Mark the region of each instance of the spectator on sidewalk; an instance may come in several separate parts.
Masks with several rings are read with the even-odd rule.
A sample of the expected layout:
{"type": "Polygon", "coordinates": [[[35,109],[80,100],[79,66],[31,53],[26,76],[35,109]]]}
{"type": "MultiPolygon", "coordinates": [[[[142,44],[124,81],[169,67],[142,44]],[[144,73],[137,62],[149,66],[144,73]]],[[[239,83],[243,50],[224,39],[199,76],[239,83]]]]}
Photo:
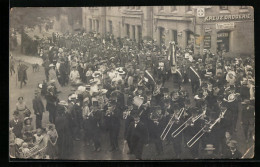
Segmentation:
{"type": "Polygon", "coordinates": [[[23,82],[25,86],[27,84],[26,80],[28,80],[27,75],[27,71],[26,71],[28,68],[28,66],[27,66],[20,61],[22,60],[19,60],[19,63],[17,68],[18,74],[18,80],[20,83],[20,88],[22,88],[23,82]]]}
{"type": "Polygon", "coordinates": [[[44,110],[44,106],[41,98],[40,93],[37,89],[35,92],[35,97],[32,102],[33,104],[34,113],[36,116],[36,129],[41,128],[42,128],[42,117],[44,110]]]}

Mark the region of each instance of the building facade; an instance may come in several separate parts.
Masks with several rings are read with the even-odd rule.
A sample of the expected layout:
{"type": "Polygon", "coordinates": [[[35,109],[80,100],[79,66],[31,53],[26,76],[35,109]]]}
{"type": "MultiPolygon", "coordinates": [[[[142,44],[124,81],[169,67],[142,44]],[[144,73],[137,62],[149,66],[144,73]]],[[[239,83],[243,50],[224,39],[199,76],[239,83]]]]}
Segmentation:
{"type": "Polygon", "coordinates": [[[95,31],[104,34],[108,32],[112,33],[117,38],[127,37],[137,41],[144,39],[156,39],[158,45],[164,44],[168,46],[169,41],[176,41],[181,48],[190,47],[195,53],[202,53],[204,49],[208,49],[215,54],[219,51],[231,52],[235,54],[254,54],[254,11],[252,7],[248,6],[130,6],[122,7],[84,7],[82,10],[82,22],[83,28],[87,31],[95,31]]]}

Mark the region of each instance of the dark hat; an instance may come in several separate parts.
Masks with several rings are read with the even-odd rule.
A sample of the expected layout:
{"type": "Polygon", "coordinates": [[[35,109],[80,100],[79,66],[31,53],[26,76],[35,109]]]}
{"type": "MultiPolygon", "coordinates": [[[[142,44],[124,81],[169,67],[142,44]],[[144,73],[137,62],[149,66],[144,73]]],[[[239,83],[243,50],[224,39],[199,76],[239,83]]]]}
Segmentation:
{"type": "Polygon", "coordinates": [[[32,121],[32,118],[30,117],[25,117],[24,119],[24,123],[25,122],[28,120],[32,121]]]}
{"type": "Polygon", "coordinates": [[[144,86],[139,85],[138,88],[138,90],[144,90],[144,86]]]}
{"type": "Polygon", "coordinates": [[[230,90],[234,90],[235,89],[235,85],[231,85],[229,86],[230,90]]]}
{"type": "Polygon", "coordinates": [[[152,91],[151,90],[147,90],[149,91],[146,91],[146,94],[147,96],[152,95],[152,91]]]}
{"type": "Polygon", "coordinates": [[[35,94],[39,94],[40,92],[37,88],[34,92],[35,94]]]}
{"type": "Polygon", "coordinates": [[[19,115],[19,111],[15,110],[13,114],[13,115],[18,116],[19,115]]]}
{"type": "Polygon", "coordinates": [[[131,113],[132,117],[135,118],[140,118],[140,116],[138,110],[134,109],[131,113]]]}
{"type": "Polygon", "coordinates": [[[17,98],[19,99],[18,100],[22,99],[23,101],[23,97],[21,96],[17,98]]]}
{"type": "Polygon", "coordinates": [[[154,106],[153,108],[152,106],[152,111],[156,111],[155,112],[163,109],[161,109],[161,106],[154,106]]]}
{"type": "Polygon", "coordinates": [[[163,93],[169,93],[169,89],[167,88],[162,88],[159,90],[163,93]]]}
{"type": "Polygon", "coordinates": [[[188,99],[187,99],[183,102],[186,104],[191,104],[190,100],[188,99]]]}

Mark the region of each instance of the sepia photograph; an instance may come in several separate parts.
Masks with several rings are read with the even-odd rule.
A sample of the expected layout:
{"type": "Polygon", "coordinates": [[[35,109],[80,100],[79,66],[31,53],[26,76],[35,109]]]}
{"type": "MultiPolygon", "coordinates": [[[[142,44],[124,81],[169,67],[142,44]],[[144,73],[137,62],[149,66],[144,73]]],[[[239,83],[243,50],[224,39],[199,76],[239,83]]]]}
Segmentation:
{"type": "Polygon", "coordinates": [[[255,73],[254,8],[250,6],[189,6],[141,6],[65,7],[10,7],[9,17],[9,160],[14,161],[22,159],[31,160],[163,160],[253,159],[255,155],[255,73]]]}

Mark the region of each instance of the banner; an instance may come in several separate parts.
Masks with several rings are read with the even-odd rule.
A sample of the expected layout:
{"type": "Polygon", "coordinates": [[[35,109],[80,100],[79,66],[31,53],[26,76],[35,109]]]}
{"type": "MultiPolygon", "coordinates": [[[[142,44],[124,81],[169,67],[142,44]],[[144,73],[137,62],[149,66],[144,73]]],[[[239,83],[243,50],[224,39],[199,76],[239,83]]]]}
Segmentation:
{"type": "Polygon", "coordinates": [[[175,44],[170,44],[169,52],[170,64],[171,69],[171,73],[176,73],[176,65],[177,67],[176,62],[176,49],[175,44]]]}

